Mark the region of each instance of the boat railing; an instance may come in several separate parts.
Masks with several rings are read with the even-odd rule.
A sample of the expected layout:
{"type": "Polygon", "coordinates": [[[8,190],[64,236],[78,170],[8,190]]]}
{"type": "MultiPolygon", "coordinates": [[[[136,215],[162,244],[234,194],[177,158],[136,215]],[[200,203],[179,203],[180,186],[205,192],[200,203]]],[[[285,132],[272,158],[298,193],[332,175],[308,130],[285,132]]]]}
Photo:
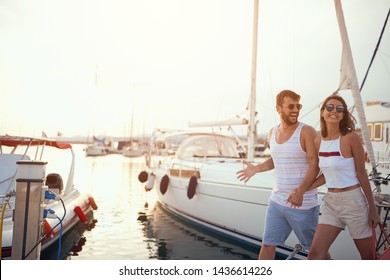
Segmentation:
{"type": "Polygon", "coordinates": [[[374,192],[379,193],[383,192],[382,191],[382,185],[389,185],[390,179],[390,162],[378,162],[376,165],[368,175],[369,180],[374,183],[374,192]],[[387,168],[383,167],[387,166],[387,168]]]}
{"type": "Polygon", "coordinates": [[[0,202],[0,206],[2,210],[4,206],[5,205],[4,211],[2,211],[2,215],[6,216],[5,217],[12,215],[13,210],[12,207],[11,207],[9,202],[2,202],[1,204],[0,202]],[[9,215],[8,214],[9,212],[9,215]]]}
{"type": "Polygon", "coordinates": [[[0,195],[0,206],[2,210],[1,217],[1,222],[3,222],[4,216],[7,217],[12,215],[14,210],[13,203],[14,205],[14,199],[16,194],[14,191],[6,195],[0,195]]]}
{"type": "Polygon", "coordinates": [[[294,249],[291,253],[286,259],[287,260],[292,260],[296,254],[303,252],[308,253],[303,246],[299,243],[295,245],[294,249]]]}

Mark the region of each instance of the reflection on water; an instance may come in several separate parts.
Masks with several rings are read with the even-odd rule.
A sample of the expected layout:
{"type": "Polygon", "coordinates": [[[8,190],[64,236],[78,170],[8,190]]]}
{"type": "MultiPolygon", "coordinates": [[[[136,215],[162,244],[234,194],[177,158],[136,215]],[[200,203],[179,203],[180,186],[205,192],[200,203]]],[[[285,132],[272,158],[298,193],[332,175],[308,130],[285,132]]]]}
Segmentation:
{"type": "Polygon", "coordinates": [[[97,220],[93,218],[93,214],[88,216],[88,223],[84,224],[80,222],[76,224],[74,228],[62,236],[61,242],[58,240],[54,243],[46,250],[41,253],[41,260],[46,260],[59,259],[63,260],[65,259],[69,259],[69,256],[77,256],[78,252],[82,251],[82,247],[86,244],[86,238],[83,232],[90,231],[96,226],[97,220]],[[60,249],[60,255],[57,254],[60,249]]]}
{"type": "Polygon", "coordinates": [[[138,220],[143,226],[144,234],[146,238],[144,241],[148,243],[149,255],[149,259],[193,259],[256,259],[258,252],[248,249],[244,249],[240,246],[235,244],[219,236],[211,234],[181,220],[166,212],[159,203],[157,204],[150,215],[140,211],[138,220]]]}
{"type": "MultiPolygon", "coordinates": [[[[73,245],[71,249],[66,256],[67,256],[67,259],[70,256],[77,256],[79,251],[80,252],[82,251],[82,247],[86,244],[86,238],[82,233],[78,241],[73,243],[73,245]]],[[[89,224],[84,226],[86,231],[91,231],[95,226],[97,222],[97,220],[96,219],[92,219],[92,220],[89,224]]],[[[84,231],[83,232],[84,234],[84,231]]]]}
{"type": "MultiPolygon", "coordinates": [[[[258,253],[220,237],[201,230],[192,225],[188,224],[165,212],[158,203],[155,191],[145,192],[144,187],[138,180],[138,175],[145,167],[143,158],[130,158],[119,155],[110,155],[102,157],[84,157],[82,144],[74,146],[77,159],[76,166],[75,183],[80,191],[90,193],[94,198],[98,206],[90,225],[82,225],[63,237],[62,244],[61,259],[82,260],[142,260],[153,259],[168,260],[202,259],[206,260],[219,259],[256,259],[258,253]]],[[[55,245],[41,257],[47,259],[56,259],[59,247],[55,245]]]]}

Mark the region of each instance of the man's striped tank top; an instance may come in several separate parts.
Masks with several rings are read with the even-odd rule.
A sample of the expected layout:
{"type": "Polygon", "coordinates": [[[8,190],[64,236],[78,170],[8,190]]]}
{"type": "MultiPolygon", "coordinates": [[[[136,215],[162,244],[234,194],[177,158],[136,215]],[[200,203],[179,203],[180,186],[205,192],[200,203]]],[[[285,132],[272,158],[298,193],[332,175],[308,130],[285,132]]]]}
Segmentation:
{"type": "MultiPolygon", "coordinates": [[[[276,141],[276,134],[278,127],[273,128],[270,141],[270,151],[274,164],[274,172],[276,179],[276,184],[270,197],[271,200],[281,205],[290,206],[286,201],[290,193],[296,188],[298,188],[304,177],[309,166],[305,151],[302,148],[300,142],[300,135],[304,124],[300,122],[290,139],[282,144],[278,144],[276,141]]],[[[298,209],[306,210],[316,206],[321,202],[317,194],[317,189],[308,191],[304,195],[303,205],[298,209]]]]}

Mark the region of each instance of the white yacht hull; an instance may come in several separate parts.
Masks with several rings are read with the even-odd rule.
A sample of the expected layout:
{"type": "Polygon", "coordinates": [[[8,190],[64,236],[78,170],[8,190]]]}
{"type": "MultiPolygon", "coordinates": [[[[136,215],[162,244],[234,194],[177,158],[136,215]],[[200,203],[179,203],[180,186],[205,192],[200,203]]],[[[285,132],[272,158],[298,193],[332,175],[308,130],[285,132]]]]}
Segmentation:
{"type": "MultiPolygon", "coordinates": [[[[186,177],[173,176],[169,174],[169,169],[160,167],[153,169],[151,174],[155,175],[155,188],[162,206],[170,212],[195,224],[206,229],[220,234],[253,247],[260,248],[265,224],[265,217],[269,196],[273,187],[274,181],[273,172],[258,174],[245,184],[236,178],[236,172],[242,168],[242,163],[226,163],[206,165],[200,169],[200,177],[197,182],[195,197],[189,199],[187,195],[190,178],[186,177]],[[168,187],[164,195],[161,191],[162,177],[168,174],[169,178],[168,187]],[[211,180],[214,176],[220,180],[211,180]]],[[[361,259],[347,230],[341,233],[331,248],[331,256],[335,259],[361,259]]],[[[299,242],[293,232],[284,245],[277,248],[277,253],[282,259],[291,256],[298,259],[306,259],[308,254],[305,250],[292,254],[299,242]]]]}

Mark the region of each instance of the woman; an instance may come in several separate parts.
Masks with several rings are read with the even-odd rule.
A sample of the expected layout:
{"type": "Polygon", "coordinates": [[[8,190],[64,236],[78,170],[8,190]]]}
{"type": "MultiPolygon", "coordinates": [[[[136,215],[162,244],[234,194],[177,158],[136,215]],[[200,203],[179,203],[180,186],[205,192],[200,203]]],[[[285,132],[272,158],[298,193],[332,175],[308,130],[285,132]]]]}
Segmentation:
{"type": "MultiPolygon", "coordinates": [[[[365,168],[365,153],[360,138],[355,131],[355,120],[348,110],[346,103],[340,95],[331,95],[324,101],[320,111],[321,135],[315,139],[315,144],[319,157],[319,166],[323,174],[307,189],[313,189],[325,183],[328,189],[321,207],[321,213],[319,221],[309,253],[308,259],[330,259],[329,249],[341,231],[347,226],[362,259],[373,259],[372,234],[371,225],[376,226],[380,221],[375,205],[370,185],[365,168]]],[[[299,207],[302,193],[307,190],[297,190],[289,197],[293,207],[299,207]]]]}

